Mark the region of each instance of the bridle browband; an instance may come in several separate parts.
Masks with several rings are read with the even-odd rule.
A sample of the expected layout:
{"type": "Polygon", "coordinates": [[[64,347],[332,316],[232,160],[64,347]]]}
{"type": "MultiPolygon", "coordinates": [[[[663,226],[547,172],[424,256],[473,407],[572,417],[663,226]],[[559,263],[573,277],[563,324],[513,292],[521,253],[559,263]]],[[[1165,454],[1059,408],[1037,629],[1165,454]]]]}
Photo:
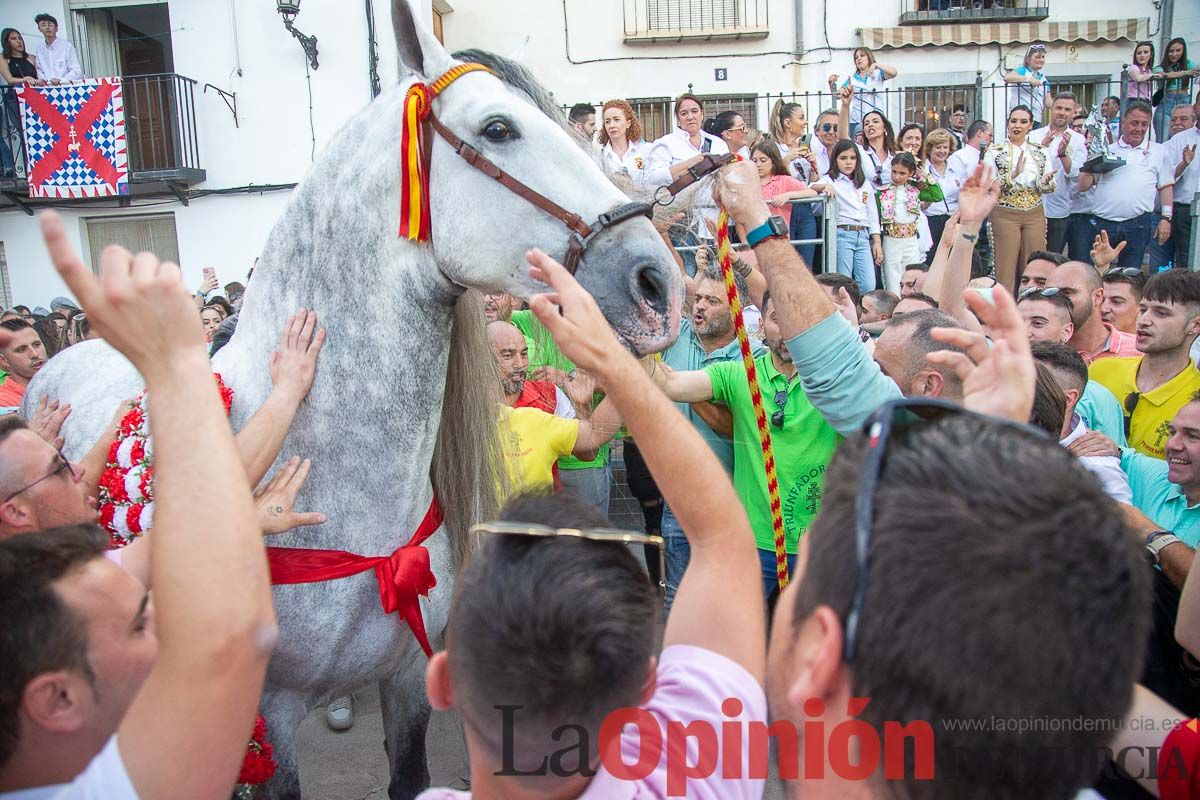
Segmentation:
{"type": "MultiPolygon", "coordinates": [[[[536,207],[563,223],[572,234],[562,264],[573,276],[587,248],[599,234],[629,220],[641,217],[652,218],[653,206],[642,202],[629,202],[601,214],[590,225],[579,215],[569,211],[506,172],[440,122],[432,107],[432,100],[461,75],[474,71],[494,72],[481,64],[468,63],[454,67],[431,84],[414,83],[405,99],[405,133],[402,147],[409,164],[404,176],[410,180],[418,176],[421,181],[420,201],[412,200],[412,186],[402,186],[401,236],[407,224],[410,228],[409,238],[423,240],[429,236],[427,182],[432,156],[432,139],[425,129],[430,128],[470,165],[536,207]],[[409,141],[411,133],[406,127],[418,121],[425,135],[419,136],[421,163],[413,165],[409,141]],[[417,202],[422,203],[420,227],[414,228],[406,217],[415,211],[411,206],[417,202]]],[[[687,170],[668,186],[660,187],[655,194],[655,205],[668,204],[679,192],[732,160],[733,156],[706,154],[700,162],[687,170]]]]}

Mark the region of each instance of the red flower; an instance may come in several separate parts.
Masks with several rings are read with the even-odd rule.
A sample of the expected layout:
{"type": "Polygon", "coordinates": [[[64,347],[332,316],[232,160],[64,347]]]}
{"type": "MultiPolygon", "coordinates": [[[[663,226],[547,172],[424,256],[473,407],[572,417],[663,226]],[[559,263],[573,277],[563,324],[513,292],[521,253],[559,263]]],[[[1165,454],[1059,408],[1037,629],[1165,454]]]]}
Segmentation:
{"type": "Polygon", "coordinates": [[[99,521],[100,525],[111,532],[113,527],[113,520],[116,509],[115,505],[109,501],[101,505],[99,509],[99,521]]]}
{"type": "Polygon", "coordinates": [[[139,464],[145,460],[145,443],[143,439],[137,438],[132,445],[130,455],[131,464],[139,464]]]}
{"type": "Polygon", "coordinates": [[[147,467],[142,473],[139,483],[139,489],[143,498],[145,503],[153,502],[153,467],[147,467]]]}
{"type": "Polygon", "coordinates": [[[225,385],[220,374],[214,372],[214,376],[218,385],[219,392],[227,415],[231,414],[231,407],[234,396],[233,390],[225,385]]]}
{"type": "Polygon", "coordinates": [[[124,477],[126,471],[110,467],[103,472],[98,485],[102,494],[106,493],[106,499],[114,503],[123,503],[128,502],[129,498],[125,488],[124,477]]]}
{"type": "Polygon", "coordinates": [[[139,504],[128,506],[126,513],[126,528],[133,534],[138,534],[143,532],[141,527],[140,520],[141,513],[143,506],[139,504]]]}
{"type": "Polygon", "coordinates": [[[273,758],[273,746],[266,741],[267,732],[265,720],[260,714],[256,719],[250,743],[237,780],[237,784],[261,785],[270,779],[278,768],[273,758]]]}
{"type": "Polygon", "coordinates": [[[140,408],[134,406],[125,416],[122,420],[118,430],[121,438],[126,437],[135,432],[141,429],[144,423],[144,414],[140,408]]]}
{"type": "Polygon", "coordinates": [[[106,465],[112,467],[117,466],[118,455],[122,440],[119,438],[114,440],[109,450],[106,465]]]}

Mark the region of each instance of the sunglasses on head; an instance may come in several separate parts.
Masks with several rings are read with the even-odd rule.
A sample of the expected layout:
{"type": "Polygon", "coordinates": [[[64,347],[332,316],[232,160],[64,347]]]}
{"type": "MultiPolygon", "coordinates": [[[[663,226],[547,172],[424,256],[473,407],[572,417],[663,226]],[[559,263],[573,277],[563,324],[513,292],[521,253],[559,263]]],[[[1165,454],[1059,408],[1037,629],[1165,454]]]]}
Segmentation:
{"type": "Polygon", "coordinates": [[[1119,277],[1131,278],[1144,277],[1144,273],[1140,269],[1132,267],[1126,268],[1115,267],[1105,271],[1102,276],[1102,280],[1119,277]]]}
{"type": "Polygon", "coordinates": [[[1126,396],[1123,404],[1126,415],[1124,419],[1124,427],[1127,438],[1130,434],[1132,415],[1136,409],[1140,400],[1140,392],[1135,390],[1126,396]]]}
{"type": "Polygon", "coordinates": [[[658,549],[659,577],[658,588],[660,592],[665,592],[665,549],[663,537],[618,529],[596,528],[587,529],[557,528],[536,524],[516,523],[495,521],[473,525],[469,531],[470,535],[476,542],[486,534],[550,538],[559,537],[566,537],[613,544],[639,544],[652,546],[658,549]]]}
{"type": "Polygon", "coordinates": [[[1048,434],[1025,424],[979,414],[956,404],[931,398],[907,399],[886,402],[864,422],[862,430],[867,438],[867,450],[855,503],[855,546],[857,566],[854,593],[845,625],[844,660],[851,664],[856,656],[859,624],[863,613],[870,565],[869,560],[876,490],[886,464],[887,446],[894,433],[904,433],[916,426],[954,416],[965,416],[1044,440],[1048,440],[1048,434]]]}
{"type": "Polygon", "coordinates": [[[1019,292],[1018,299],[1021,300],[1032,297],[1049,298],[1058,295],[1062,290],[1058,287],[1041,287],[1033,286],[1019,292]]]}

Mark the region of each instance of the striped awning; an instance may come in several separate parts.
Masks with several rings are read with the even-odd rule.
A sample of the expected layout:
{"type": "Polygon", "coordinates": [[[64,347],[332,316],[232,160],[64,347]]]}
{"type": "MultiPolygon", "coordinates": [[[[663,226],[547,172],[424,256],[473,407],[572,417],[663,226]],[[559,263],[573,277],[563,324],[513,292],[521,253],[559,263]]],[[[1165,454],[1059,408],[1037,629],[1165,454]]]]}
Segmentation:
{"type": "Polygon", "coordinates": [[[947,24],[911,25],[887,28],[865,28],[860,30],[864,46],[871,49],[913,47],[932,45],[959,45],[1004,44],[1035,42],[1086,42],[1128,40],[1137,41],[1149,38],[1149,18],[1114,20],[1091,20],[1056,22],[992,22],[973,24],[947,24]]]}

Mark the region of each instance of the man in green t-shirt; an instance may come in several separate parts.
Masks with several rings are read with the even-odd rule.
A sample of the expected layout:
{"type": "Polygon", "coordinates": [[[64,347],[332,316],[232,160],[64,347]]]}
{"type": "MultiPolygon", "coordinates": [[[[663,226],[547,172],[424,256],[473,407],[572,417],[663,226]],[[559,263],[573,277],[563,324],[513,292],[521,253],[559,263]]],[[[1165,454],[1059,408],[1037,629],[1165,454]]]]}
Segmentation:
{"type": "MultiPolygon", "coordinates": [[[[841,438],[807,399],[779,329],[770,295],[763,300],[763,328],[768,351],[754,359],[775,457],[789,568],[792,572],[800,539],[819,510],[825,471],[841,438]]],[[[688,403],[710,401],[728,406],[733,416],[733,483],[748,515],[760,555],[764,593],[768,599],[777,588],[774,535],[763,455],[745,367],[741,360],[710,364],[702,370],[675,372],[656,364],[652,375],[671,400],[688,403]]]]}
{"type": "MultiPolygon", "coordinates": [[[[564,487],[598,509],[603,515],[608,516],[611,479],[611,466],[609,462],[610,444],[605,444],[599,450],[595,460],[583,461],[569,455],[558,460],[559,477],[564,487]]],[[[551,368],[563,374],[574,373],[575,365],[562,354],[550,335],[536,320],[529,310],[511,311],[510,322],[519,329],[531,345],[529,351],[529,369],[531,374],[540,368],[551,368]]],[[[579,419],[588,419],[594,404],[588,408],[576,401],[576,414],[579,419]]],[[[560,381],[551,379],[556,384],[562,385],[560,381]]]]}

